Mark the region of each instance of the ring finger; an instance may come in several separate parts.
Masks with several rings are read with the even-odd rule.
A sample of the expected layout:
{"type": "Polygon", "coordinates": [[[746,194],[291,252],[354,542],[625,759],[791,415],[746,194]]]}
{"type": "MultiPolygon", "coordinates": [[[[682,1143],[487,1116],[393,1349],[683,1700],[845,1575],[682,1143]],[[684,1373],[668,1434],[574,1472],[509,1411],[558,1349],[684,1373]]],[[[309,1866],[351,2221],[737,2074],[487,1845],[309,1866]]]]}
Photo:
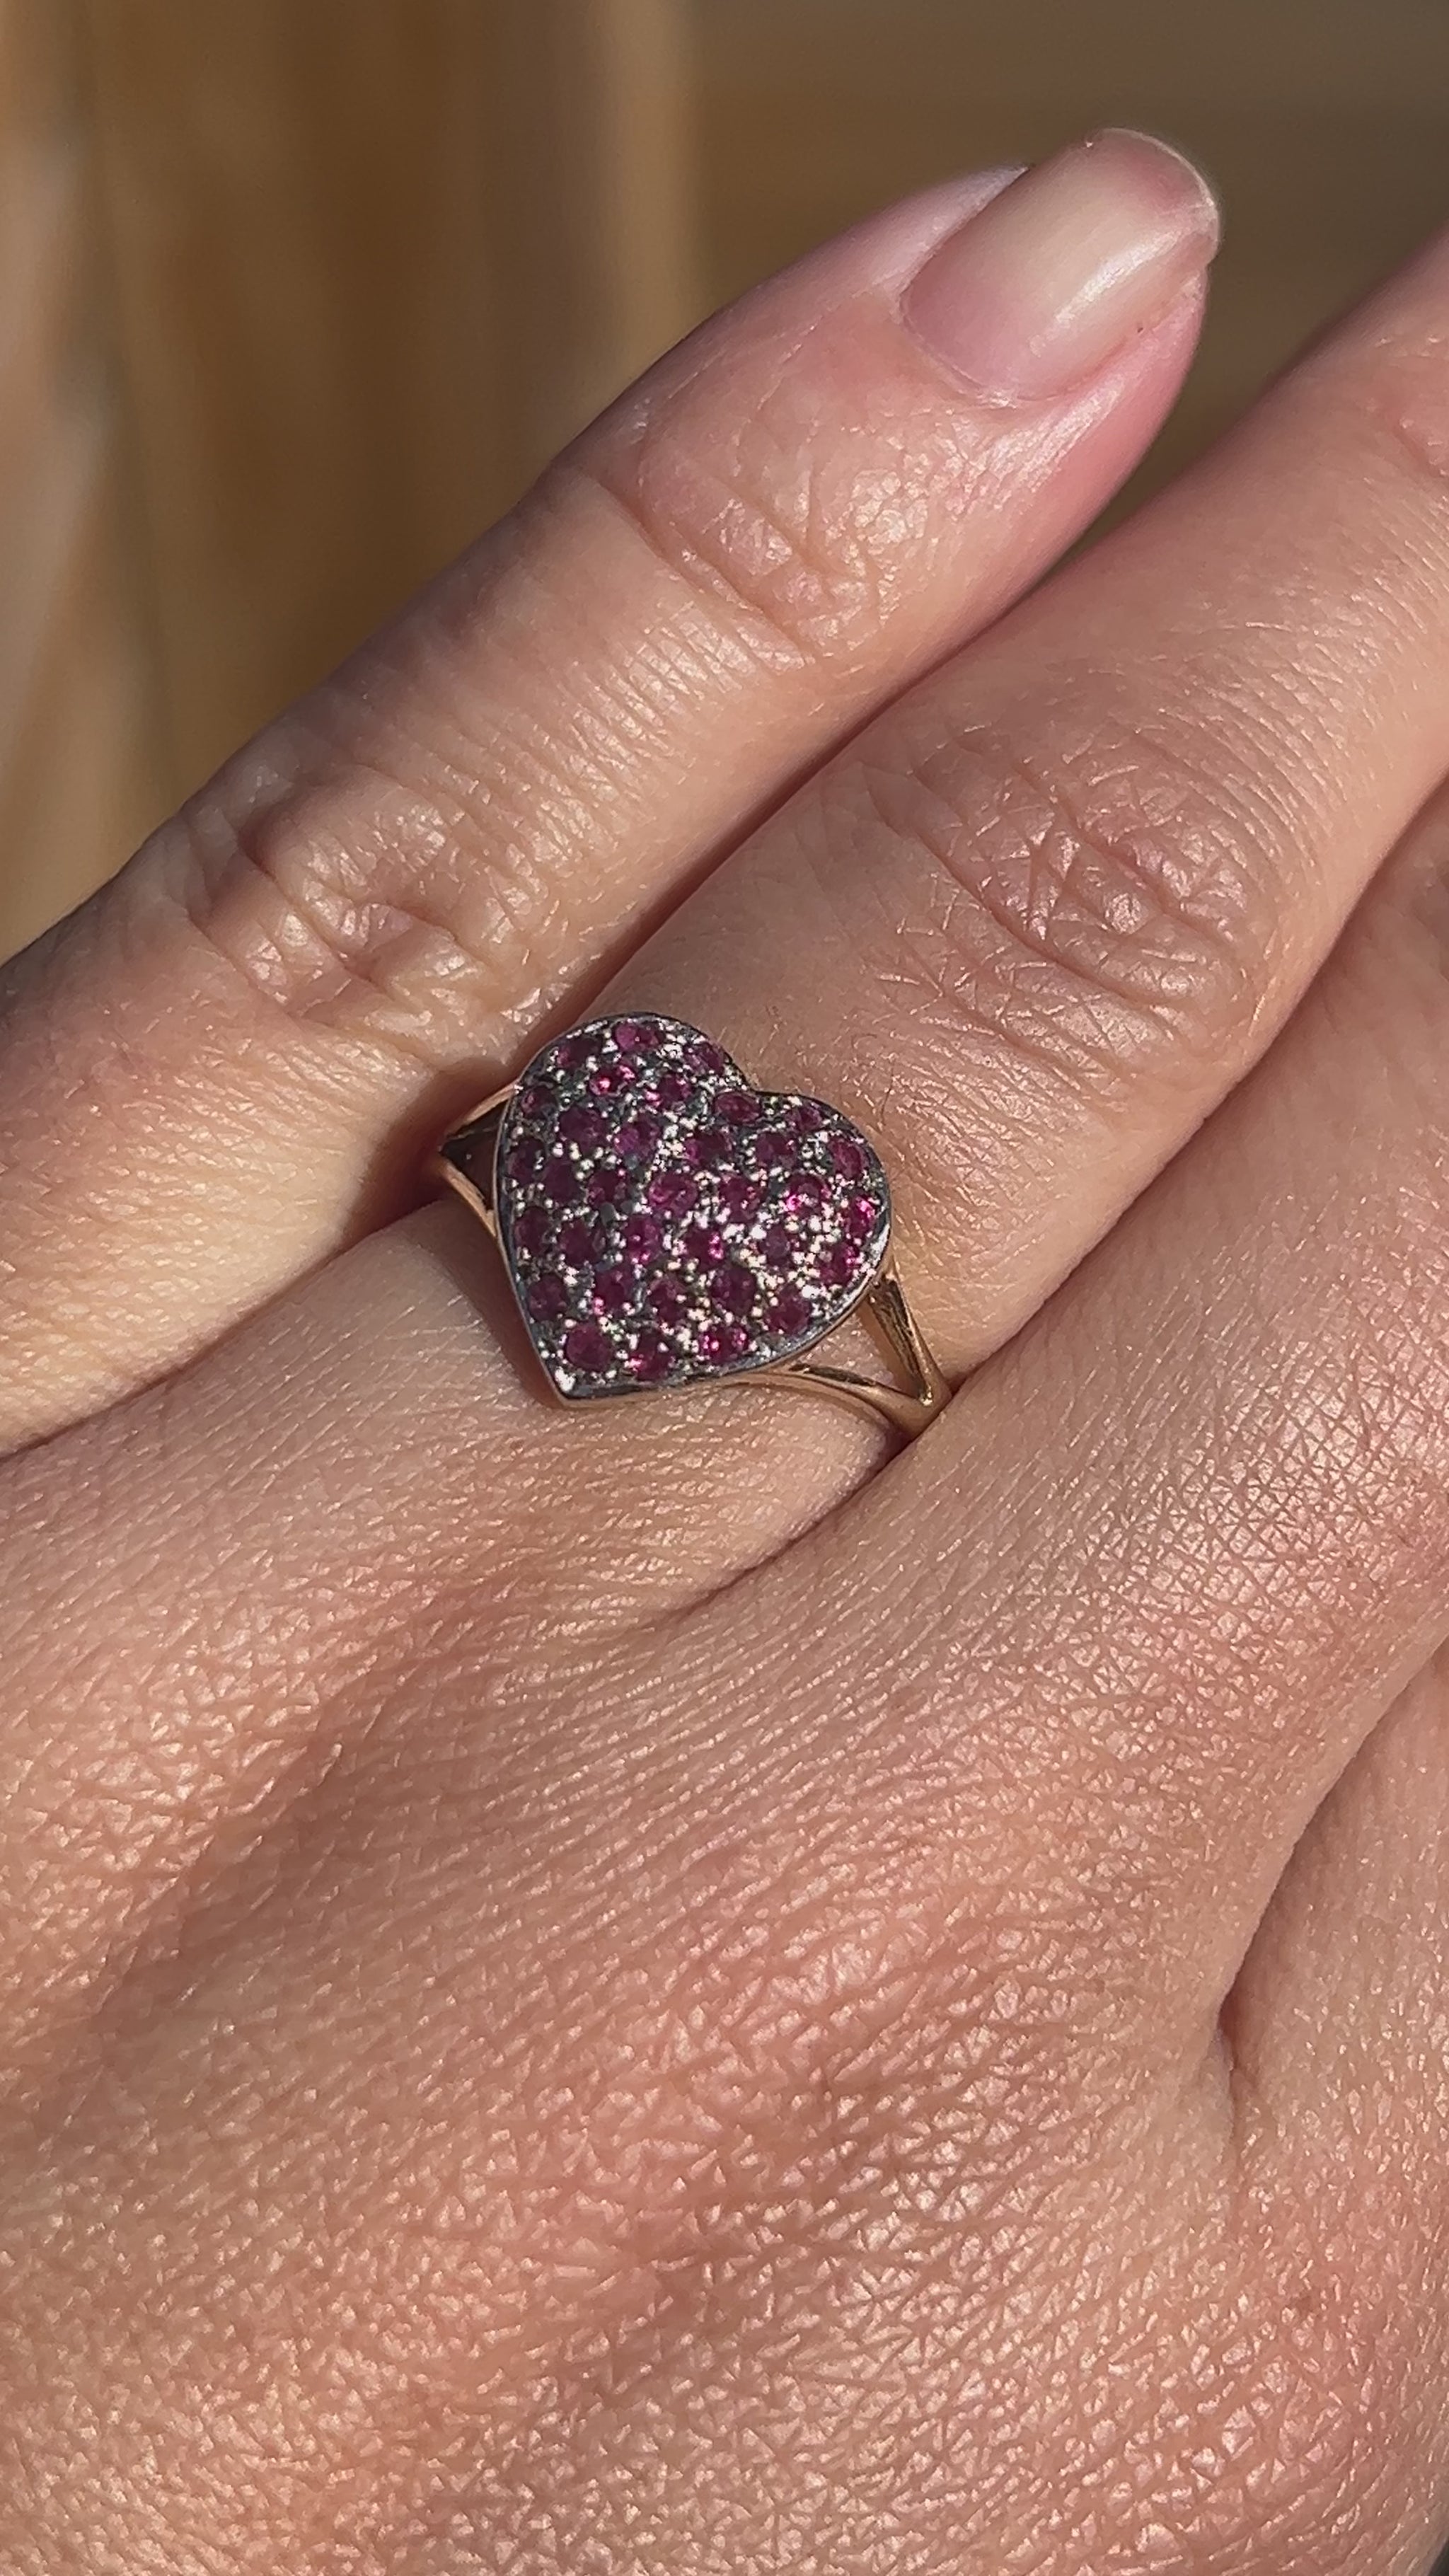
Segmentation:
{"type": "Polygon", "coordinates": [[[1441,326],[1449,275],[1449,238],[1436,244],[1279,387],[1205,466],[880,717],[674,915],[613,988],[620,1005],[674,1011],[717,1034],[758,1079],[831,1096],[867,1129],[896,1181],[904,1271],[949,1371],[960,1374],[1018,1326],[1258,1054],[1326,952],[1359,891],[1449,764],[1449,364],[1441,326]]]}

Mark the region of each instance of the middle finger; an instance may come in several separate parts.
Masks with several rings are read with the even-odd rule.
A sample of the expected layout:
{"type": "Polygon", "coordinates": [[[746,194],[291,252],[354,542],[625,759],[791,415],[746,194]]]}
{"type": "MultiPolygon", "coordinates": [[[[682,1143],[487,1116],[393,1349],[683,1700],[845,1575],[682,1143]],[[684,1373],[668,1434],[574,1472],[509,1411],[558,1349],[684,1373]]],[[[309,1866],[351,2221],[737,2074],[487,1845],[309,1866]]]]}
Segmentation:
{"type": "Polygon", "coordinates": [[[676,914],[614,987],[623,1004],[671,1010],[712,1030],[759,1081],[831,1095],[872,1135],[896,1181],[904,1269],[947,1367],[960,1373],[1019,1325],[1262,1049],[1325,953],[1359,890],[1449,763],[1449,347],[1449,236],[1437,242],[1273,391],[1218,453],[1158,503],[884,715],[676,914]]]}

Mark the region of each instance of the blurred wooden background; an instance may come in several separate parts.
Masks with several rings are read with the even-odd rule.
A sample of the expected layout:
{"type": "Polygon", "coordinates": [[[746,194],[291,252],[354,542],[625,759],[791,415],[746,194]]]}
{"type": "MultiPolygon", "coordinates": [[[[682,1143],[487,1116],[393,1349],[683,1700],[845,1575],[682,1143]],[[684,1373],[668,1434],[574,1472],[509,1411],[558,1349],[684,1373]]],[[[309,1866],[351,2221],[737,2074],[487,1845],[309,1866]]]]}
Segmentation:
{"type": "Polygon", "coordinates": [[[697,313],[866,208],[964,165],[1036,155],[1103,120],[1159,127],[1204,158],[1227,199],[1228,237],[1208,346],[1154,472],[1200,442],[1319,322],[1449,210],[1449,7],[1437,0],[1018,0],[0,0],[0,954],[106,874],[158,814],[505,504],[552,445],[697,313]]]}

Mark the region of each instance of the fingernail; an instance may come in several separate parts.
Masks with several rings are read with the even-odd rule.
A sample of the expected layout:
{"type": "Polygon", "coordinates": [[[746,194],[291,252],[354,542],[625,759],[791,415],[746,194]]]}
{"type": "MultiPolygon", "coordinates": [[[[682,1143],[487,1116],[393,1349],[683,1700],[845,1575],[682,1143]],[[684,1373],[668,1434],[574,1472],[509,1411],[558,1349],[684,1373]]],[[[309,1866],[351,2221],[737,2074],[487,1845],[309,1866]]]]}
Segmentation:
{"type": "Polygon", "coordinates": [[[1152,137],[1111,129],[1025,173],[937,248],[906,292],[902,311],[911,330],[952,373],[987,400],[1027,403],[1067,395],[1096,375],[1124,344],[1161,316],[1213,258],[1219,235],[1219,210],[1207,184],[1187,160],[1152,137]]]}

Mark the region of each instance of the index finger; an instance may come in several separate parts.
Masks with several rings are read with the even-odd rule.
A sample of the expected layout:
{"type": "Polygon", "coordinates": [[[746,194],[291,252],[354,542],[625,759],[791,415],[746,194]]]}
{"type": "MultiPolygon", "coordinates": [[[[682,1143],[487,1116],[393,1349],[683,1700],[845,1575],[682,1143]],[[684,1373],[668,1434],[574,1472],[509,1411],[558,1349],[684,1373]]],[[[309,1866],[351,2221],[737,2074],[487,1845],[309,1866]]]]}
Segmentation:
{"type": "Polygon", "coordinates": [[[1076,150],[1004,197],[1001,172],[956,185],[867,225],[750,298],[673,356],[586,437],[519,513],[342,674],[240,756],[107,894],[8,974],[0,1039],[0,1342],[6,1362],[0,1441],[33,1437],[174,1365],[347,1239],[409,1203],[422,1134],[490,1086],[744,823],[889,691],[1003,606],[1096,510],[1155,427],[1191,348],[1214,221],[1206,191],[1175,155],[1134,137],[1076,150]],[[988,384],[962,381],[962,304],[970,305],[988,384]]]}

